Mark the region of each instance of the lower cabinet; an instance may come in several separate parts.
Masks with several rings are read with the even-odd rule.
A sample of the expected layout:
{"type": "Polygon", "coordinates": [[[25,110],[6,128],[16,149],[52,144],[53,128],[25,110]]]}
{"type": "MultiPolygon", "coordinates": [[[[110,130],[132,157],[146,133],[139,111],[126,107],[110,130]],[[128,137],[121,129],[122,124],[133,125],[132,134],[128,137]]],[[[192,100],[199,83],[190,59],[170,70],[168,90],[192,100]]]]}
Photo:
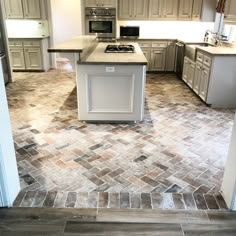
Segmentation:
{"type": "Polygon", "coordinates": [[[49,56],[46,49],[48,48],[48,40],[46,39],[21,39],[23,40],[10,39],[9,42],[10,49],[10,53],[12,68],[14,70],[29,70],[47,71],[50,67],[49,56]]]}
{"type": "Polygon", "coordinates": [[[193,88],[195,71],[195,62],[191,60],[187,57],[184,58],[183,74],[182,79],[187,83],[190,88],[193,88]]]}
{"type": "Polygon", "coordinates": [[[207,101],[208,87],[210,78],[211,64],[212,59],[207,55],[201,54],[203,53],[198,52],[197,55],[197,60],[195,68],[195,73],[193,87],[194,92],[198,94],[201,98],[202,100],[207,101]]]}
{"type": "Polygon", "coordinates": [[[142,50],[148,61],[147,71],[174,71],[175,65],[175,42],[173,41],[139,41],[138,43],[142,50]]]}

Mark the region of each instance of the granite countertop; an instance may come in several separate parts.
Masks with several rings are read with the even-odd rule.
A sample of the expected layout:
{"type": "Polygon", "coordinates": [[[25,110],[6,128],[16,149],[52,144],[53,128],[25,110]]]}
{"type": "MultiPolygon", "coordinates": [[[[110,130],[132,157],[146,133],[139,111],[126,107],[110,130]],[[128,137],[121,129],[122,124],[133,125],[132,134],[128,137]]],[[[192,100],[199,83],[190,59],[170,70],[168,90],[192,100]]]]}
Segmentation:
{"type": "Polygon", "coordinates": [[[55,52],[72,53],[81,53],[85,50],[89,48],[92,44],[96,43],[96,36],[93,36],[85,35],[83,36],[78,36],[71,39],[62,43],[58,44],[53,47],[48,49],[48,52],[55,52]]]}
{"type": "Polygon", "coordinates": [[[147,60],[143,53],[142,52],[138,44],[139,43],[132,43],[132,44],[135,48],[135,52],[133,53],[105,53],[105,49],[108,44],[119,44],[117,43],[99,43],[92,53],[84,60],[83,60],[77,63],[82,64],[94,64],[99,65],[97,64],[106,65],[113,64],[125,65],[129,64],[130,65],[147,65],[147,60]]]}
{"type": "Polygon", "coordinates": [[[45,39],[51,37],[49,35],[43,36],[44,35],[40,36],[8,36],[8,39],[18,39],[16,40],[21,39],[21,40],[28,39],[45,39]]]}

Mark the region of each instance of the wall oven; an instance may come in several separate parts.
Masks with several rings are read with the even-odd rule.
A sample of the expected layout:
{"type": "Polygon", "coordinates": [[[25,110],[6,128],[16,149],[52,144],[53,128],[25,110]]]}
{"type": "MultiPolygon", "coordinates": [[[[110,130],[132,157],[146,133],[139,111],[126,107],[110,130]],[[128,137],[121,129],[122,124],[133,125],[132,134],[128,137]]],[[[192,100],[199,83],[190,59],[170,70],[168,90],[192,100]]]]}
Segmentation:
{"type": "Polygon", "coordinates": [[[115,40],[116,36],[116,9],[114,8],[85,8],[85,33],[88,35],[97,35],[97,39],[100,41],[111,41],[115,40]]]}

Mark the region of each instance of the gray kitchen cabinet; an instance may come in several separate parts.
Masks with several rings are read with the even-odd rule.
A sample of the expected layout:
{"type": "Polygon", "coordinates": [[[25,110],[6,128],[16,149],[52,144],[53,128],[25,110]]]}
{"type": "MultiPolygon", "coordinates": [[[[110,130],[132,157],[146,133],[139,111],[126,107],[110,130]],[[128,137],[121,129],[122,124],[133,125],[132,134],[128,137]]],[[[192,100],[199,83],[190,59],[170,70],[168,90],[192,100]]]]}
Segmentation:
{"type": "Polygon", "coordinates": [[[203,0],[195,0],[193,1],[192,16],[192,20],[199,20],[201,19],[201,15],[202,9],[203,0]]]}
{"type": "Polygon", "coordinates": [[[40,14],[43,12],[41,12],[44,6],[44,1],[42,0],[5,0],[5,3],[6,15],[8,19],[41,19],[42,15],[40,14]]]}
{"type": "Polygon", "coordinates": [[[22,1],[20,0],[5,0],[4,3],[5,3],[6,17],[8,18],[21,19],[23,18],[23,14],[22,1]]]}
{"type": "Polygon", "coordinates": [[[211,64],[212,59],[209,56],[199,52],[197,54],[197,60],[195,70],[195,75],[193,87],[194,92],[198,94],[202,99],[202,100],[207,101],[208,87],[209,82],[210,78],[211,64]]]}
{"type": "Polygon", "coordinates": [[[193,2],[193,0],[179,0],[179,11],[178,18],[182,20],[191,20],[192,16],[193,2]]]}
{"type": "Polygon", "coordinates": [[[24,70],[25,68],[24,52],[23,48],[19,48],[15,47],[16,48],[10,47],[9,52],[10,50],[10,56],[11,60],[12,68],[18,70],[24,70]]]}
{"type": "Polygon", "coordinates": [[[147,67],[147,71],[151,70],[150,69],[151,54],[151,49],[147,48],[141,48],[143,53],[146,58],[148,62],[147,67]]]}
{"type": "Polygon", "coordinates": [[[150,70],[153,71],[165,71],[165,63],[166,53],[166,49],[162,48],[163,49],[159,48],[160,49],[156,48],[158,49],[153,49],[151,52],[151,61],[150,70]]]}
{"type": "Polygon", "coordinates": [[[194,62],[187,57],[184,58],[183,74],[182,79],[187,83],[190,88],[193,88],[194,79],[195,69],[195,62],[194,62]]]}
{"type": "Polygon", "coordinates": [[[31,19],[40,19],[41,17],[41,11],[40,0],[22,0],[23,6],[24,18],[31,19]]]}
{"type": "Polygon", "coordinates": [[[119,14],[119,19],[127,19],[132,20],[147,19],[148,17],[148,12],[149,0],[119,0],[118,4],[119,14]]]}
{"type": "Polygon", "coordinates": [[[167,46],[166,56],[165,71],[174,71],[175,69],[175,64],[176,48],[175,41],[171,41],[173,42],[168,42],[168,48],[167,46]]]}
{"type": "Polygon", "coordinates": [[[178,1],[174,0],[150,0],[149,7],[149,18],[152,19],[177,19],[178,11],[178,1]]]}
{"type": "Polygon", "coordinates": [[[116,0],[85,0],[85,7],[116,7],[116,0]]]}
{"type": "Polygon", "coordinates": [[[49,56],[47,52],[48,44],[48,40],[46,39],[10,39],[9,41],[10,53],[12,65],[13,70],[17,71],[18,70],[24,70],[29,71],[31,70],[46,71],[49,69],[50,65],[49,56]]]}
{"type": "Polygon", "coordinates": [[[34,48],[28,47],[30,48],[24,48],[25,61],[25,65],[27,70],[42,70],[42,62],[41,49],[39,48],[34,48]]]}
{"type": "Polygon", "coordinates": [[[236,22],[236,1],[234,0],[228,0],[226,1],[225,12],[225,21],[228,22],[236,22]]]}

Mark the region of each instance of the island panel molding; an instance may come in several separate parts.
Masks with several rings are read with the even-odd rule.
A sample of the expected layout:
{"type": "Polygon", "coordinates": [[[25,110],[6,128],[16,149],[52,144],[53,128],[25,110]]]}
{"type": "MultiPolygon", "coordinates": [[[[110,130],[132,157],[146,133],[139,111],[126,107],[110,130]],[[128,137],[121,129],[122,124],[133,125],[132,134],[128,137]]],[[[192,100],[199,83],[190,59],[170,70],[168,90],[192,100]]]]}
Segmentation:
{"type": "Polygon", "coordinates": [[[124,113],[122,114],[129,113],[134,113],[134,97],[135,79],[135,75],[126,74],[120,75],[122,74],[115,75],[110,72],[105,75],[99,74],[87,74],[86,76],[87,106],[88,104],[87,112],[92,114],[93,113],[124,113]],[[112,89],[116,86],[116,90],[112,89]]]}
{"type": "Polygon", "coordinates": [[[89,121],[139,121],[143,120],[144,114],[144,95],[146,76],[146,65],[124,65],[120,64],[114,65],[115,69],[112,73],[106,70],[107,65],[101,65],[98,60],[98,64],[79,64],[77,67],[78,75],[77,73],[78,111],[78,116],[80,120],[89,121]]]}

